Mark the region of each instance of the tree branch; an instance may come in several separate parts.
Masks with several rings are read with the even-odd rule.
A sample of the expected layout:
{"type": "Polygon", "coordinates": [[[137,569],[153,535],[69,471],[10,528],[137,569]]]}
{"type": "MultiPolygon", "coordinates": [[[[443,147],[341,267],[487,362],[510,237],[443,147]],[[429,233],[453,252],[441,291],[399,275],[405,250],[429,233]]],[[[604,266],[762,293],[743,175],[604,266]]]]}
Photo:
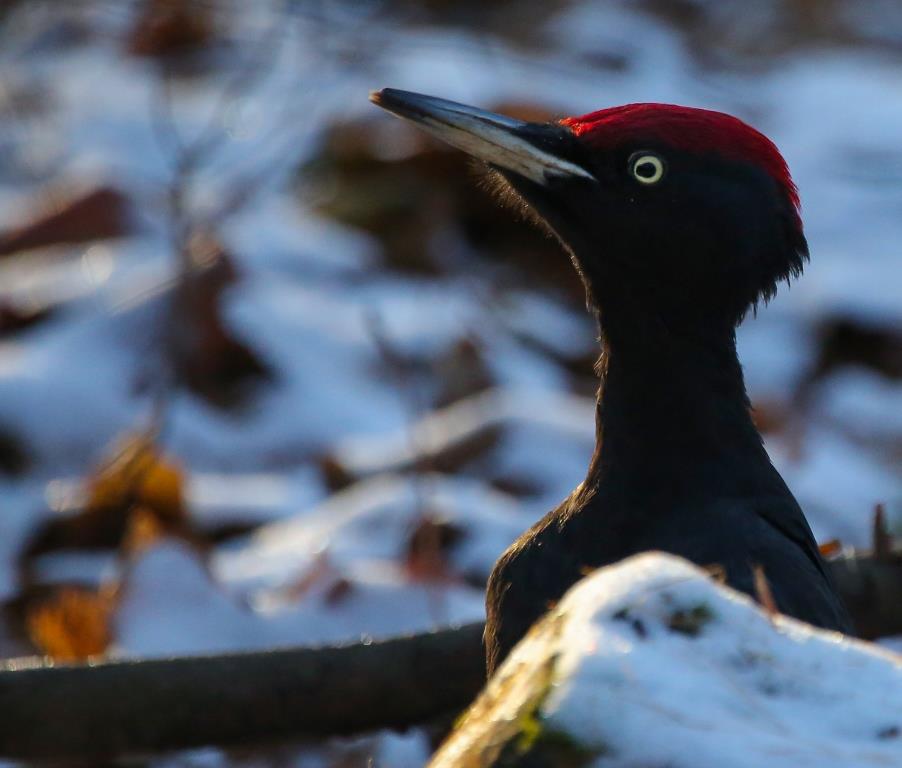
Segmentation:
{"type": "Polygon", "coordinates": [[[174,659],[105,662],[91,666],[55,666],[42,660],[11,661],[0,668],[0,753],[4,758],[93,760],[116,755],[165,751],[209,745],[242,745],[360,733],[383,728],[401,729],[461,710],[482,686],[485,674],[479,623],[455,629],[354,645],[174,659]]]}

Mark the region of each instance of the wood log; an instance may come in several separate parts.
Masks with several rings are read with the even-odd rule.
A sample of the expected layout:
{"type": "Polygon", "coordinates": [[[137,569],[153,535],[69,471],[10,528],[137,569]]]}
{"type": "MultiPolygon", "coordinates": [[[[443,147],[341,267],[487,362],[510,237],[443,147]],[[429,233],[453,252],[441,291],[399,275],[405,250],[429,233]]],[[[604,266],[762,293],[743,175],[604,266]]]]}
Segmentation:
{"type": "Polygon", "coordinates": [[[355,734],[383,728],[401,729],[462,710],[484,684],[485,672],[481,642],[481,623],[430,633],[336,647],[306,648],[200,657],[103,662],[98,664],[59,666],[41,659],[7,661],[0,670],[0,756],[12,758],[94,761],[118,755],[167,751],[209,745],[234,746],[355,734]]]}

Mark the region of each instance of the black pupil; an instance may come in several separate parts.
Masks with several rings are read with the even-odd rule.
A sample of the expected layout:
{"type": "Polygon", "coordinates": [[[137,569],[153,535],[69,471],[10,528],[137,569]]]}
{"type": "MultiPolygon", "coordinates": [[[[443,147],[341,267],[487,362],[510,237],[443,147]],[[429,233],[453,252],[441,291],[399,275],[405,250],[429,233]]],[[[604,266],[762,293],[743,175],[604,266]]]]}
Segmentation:
{"type": "Polygon", "coordinates": [[[657,172],[657,167],[652,161],[640,161],[635,168],[635,174],[643,178],[653,178],[657,172]]]}

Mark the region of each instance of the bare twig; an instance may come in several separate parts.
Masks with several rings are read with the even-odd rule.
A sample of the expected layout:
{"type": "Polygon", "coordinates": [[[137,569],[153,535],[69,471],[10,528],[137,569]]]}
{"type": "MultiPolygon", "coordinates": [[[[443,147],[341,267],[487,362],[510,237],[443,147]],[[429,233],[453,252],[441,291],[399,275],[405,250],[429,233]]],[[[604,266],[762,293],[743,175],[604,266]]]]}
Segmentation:
{"type": "Polygon", "coordinates": [[[759,563],[753,566],[753,576],[755,591],[755,596],[758,602],[771,618],[779,613],[779,612],[763,567],[759,563]]]}
{"type": "Polygon", "coordinates": [[[885,510],[883,503],[876,505],[873,518],[873,549],[874,557],[879,560],[886,560],[892,557],[892,539],[887,529],[885,510]]]}
{"type": "MultiPolygon", "coordinates": [[[[173,289],[167,298],[170,304],[161,331],[159,361],[155,373],[148,433],[161,440],[168,425],[168,405],[181,383],[180,351],[190,342],[195,281],[199,268],[191,248],[192,237],[207,232],[211,221],[217,219],[216,215],[204,219],[192,209],[191,198],[197,177],[229,138],[223,127],[223,118],[232,103],[259,84],[270,73],[276,59],[275,53],[282,44],[287,29],[282,15],[276,14],[271,23],[227,79],[205,124],[189,142],[184,139],[177,125],[173,105],[172,76],[168,69],[163,72],[152,116],[154,130],[161,147],[174,153],[172,174],[167,189],[166,202],[170,244],[177,266],[173,289]]],[[[245,200],[247,196],[232,195],[237,200],[245,200]]]]}

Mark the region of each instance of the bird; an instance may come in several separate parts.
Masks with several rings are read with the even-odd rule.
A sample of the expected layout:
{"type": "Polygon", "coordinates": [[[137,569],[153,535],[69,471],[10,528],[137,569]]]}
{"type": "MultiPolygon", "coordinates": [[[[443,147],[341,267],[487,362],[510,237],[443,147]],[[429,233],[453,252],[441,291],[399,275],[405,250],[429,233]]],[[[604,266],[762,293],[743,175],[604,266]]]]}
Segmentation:
{"type": "Polygon", "coordinates": [[[525,212],[558,239],[584,283],[588,307],[596,319],[601,350],[597,365],[596,445],[584,480],[564,501],[517,539],[496,562],[487,584],[485,642],[487,669],[490,675],[535,622],[589,571],[644,551],[665,551],[718,570],[728,585],[753,596],[760,594],[762,573],[778,611],[814,625],[848,634],[854,631],[801,507],[769,458],[754,422],[736,346],[736,329],[748,313],[773,297],[780,283],[799,276],[810,254],[801,219],[799,194],[783,156],[771,140],[739,118],[714,110],[659,103],[631,103],[545,123],[527,122],[435,97],[393,89],[372,92],[369,100],[485,163],[503,202],[525,212]]]}

